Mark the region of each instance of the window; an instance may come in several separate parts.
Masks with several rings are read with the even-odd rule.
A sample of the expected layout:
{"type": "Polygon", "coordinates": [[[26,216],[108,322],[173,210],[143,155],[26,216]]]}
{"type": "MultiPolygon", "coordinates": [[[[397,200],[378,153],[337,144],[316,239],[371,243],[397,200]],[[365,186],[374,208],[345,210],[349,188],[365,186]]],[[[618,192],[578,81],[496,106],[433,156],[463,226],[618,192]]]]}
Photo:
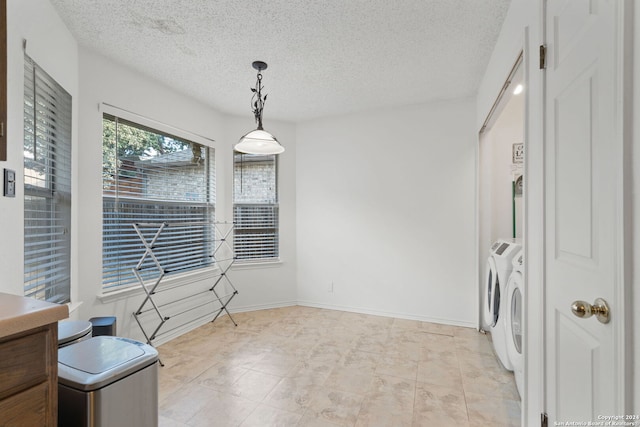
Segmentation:
{"type": "MultiPolygon", "coordinates": [[[[115,290],[137,282],[132,270],[144,253],[144,247],[133,226],[134,222],[158,225],[142,229],[145,239],[149,242],[163,221],[169,224],[160,235],[154,246],[154,253],[168,275],[211,266],[211,239],[215,193],[213,150],[195,142],[119,118],[105,114],[103,118],[103,291],[115,290]]],[[[148,256],[140,271],[143,280],[157,275],[157,268],[147,268],[155,265],[148,256]]]]}
{"type": "Polygon", "coordinates": [[[278,229],[277,164],[276,155],[258,155],[236,153],[234,155],[234,221],[235,225],[234,238],[234,248],[237,261],[273,260],[279,258],[278,229]]]}
{"type": "Polygon", "coordinates": [[[72,97],[29,57],[25,55],[24,83],[24,296],[57,303],[70,302],[71,160],[71,121],[72,97]]]}

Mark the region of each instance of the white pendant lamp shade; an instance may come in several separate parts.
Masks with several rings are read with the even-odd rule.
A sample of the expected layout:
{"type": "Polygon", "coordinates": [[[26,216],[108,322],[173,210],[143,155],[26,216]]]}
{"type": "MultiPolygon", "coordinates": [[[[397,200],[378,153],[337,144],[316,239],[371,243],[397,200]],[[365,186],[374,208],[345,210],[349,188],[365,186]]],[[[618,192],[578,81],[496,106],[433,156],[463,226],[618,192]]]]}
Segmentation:
{"type": "Polygon", "coordinates": [[[256,129],[243,136],[235,146],[234,150],[242,153],[264,155],[274,155],[282,153],[286,150],[277,140],[273,135],[263,129],[262,122],[262,117],[264,105],[267,99],[267,95],[262,96],[262,71],[267,68],[267,64],[262,61],[254,61],[251,66],[258,71],[255,88],[251,88],[253,95],[251,101],[252,108],[255,119],[258,125],[256,129]]]}
{"type": "Polygon", "coordinates": [[[268,132],[260,129],[256,129],[244,135],[234,147],[235,151],[250,154],[260,154],[264,155],[279,154],[285,151],[284,147],[280,145],[276,138],[268,132]]]}

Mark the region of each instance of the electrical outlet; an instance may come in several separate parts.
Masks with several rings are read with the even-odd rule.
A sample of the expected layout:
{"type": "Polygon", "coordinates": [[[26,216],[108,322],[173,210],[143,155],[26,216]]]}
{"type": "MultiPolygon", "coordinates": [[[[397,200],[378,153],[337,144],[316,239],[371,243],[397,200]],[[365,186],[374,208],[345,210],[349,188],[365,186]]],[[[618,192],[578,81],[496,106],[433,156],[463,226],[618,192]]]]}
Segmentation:
{"type": "Polygon", "coordinates": [[[4,188],[3,195],[6,197],[15,197],[15,171],[4,168],[4,188]]]}
{"type": "Polygon", "coordinates": [[[335,292],[334,291],[334,282],[332,282],[334,281],[330,282],[330,284],[328,288],[328,292],[331,293],[335,292]]]}

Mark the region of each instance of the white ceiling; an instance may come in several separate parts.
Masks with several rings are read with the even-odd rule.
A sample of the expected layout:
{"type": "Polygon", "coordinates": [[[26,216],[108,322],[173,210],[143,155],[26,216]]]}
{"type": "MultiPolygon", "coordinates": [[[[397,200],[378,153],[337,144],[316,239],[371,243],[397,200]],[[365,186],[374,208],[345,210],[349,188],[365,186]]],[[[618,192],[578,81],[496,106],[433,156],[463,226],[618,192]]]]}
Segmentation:
{"type": "Polygon", "coordinates": [[[265,123],[271,118],[293,121],[300,121],[326,116],[475,95],[511,0],[127,0],[51,0],[79,43],[224,112],[251,117],[249,88],[255,85],[256,72],[250,65],[255,60],[265,61],[270,66],[263,73],[263,82],[269,97],[264,111],[265,123]]]}

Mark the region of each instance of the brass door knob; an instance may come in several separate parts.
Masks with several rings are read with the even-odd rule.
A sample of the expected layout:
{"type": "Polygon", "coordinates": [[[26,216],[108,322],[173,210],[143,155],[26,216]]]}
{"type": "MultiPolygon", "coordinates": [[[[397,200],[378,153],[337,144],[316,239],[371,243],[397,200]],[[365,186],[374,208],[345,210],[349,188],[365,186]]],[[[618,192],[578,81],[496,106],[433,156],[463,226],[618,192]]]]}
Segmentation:
{"type": "Polygon", "coordinates": [[[608,305],[605,300],[601,298],[597,298],[592,305],[584,301],[575,301],[571,306],[572,313],[576,316],[580,318],[588,318],[595,314],[597,319],[604,324],[608,323],[610,319],[610,311],[608,305]]]}

